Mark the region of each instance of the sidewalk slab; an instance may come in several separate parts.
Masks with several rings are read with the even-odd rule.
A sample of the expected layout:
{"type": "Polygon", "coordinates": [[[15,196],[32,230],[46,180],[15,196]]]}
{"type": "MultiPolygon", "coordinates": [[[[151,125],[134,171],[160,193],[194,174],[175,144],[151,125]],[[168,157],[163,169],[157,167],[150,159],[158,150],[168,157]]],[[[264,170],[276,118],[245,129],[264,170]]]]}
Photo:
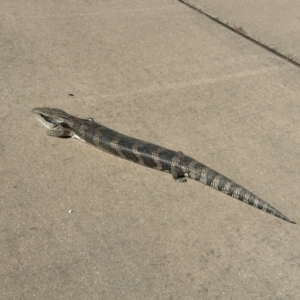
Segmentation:
{"type": "Polygon", "coordinates": [[[107,154],[77,140],[52,138],[46,135],[46,129],[38,123],[30,113],[32,108],[43,106],[56,107],[82,118],[93,117],[95,121],[121,132],[187,154],[241,184],[277,208],[294,221],[300,223],[299,181],[300,147],[299,68],[276,56],[176,1],[95,1],[81,2],[65,1],[59,3],[43,1],[2,1],[0,47],[0,90],[1,94],[0,125],[0,206],[0,299],[252,299],[296,299],[300,293],[299,224],[292,225],[194,181],[181,184],[174,182],[170,175],[140,166],[107,154]]]}

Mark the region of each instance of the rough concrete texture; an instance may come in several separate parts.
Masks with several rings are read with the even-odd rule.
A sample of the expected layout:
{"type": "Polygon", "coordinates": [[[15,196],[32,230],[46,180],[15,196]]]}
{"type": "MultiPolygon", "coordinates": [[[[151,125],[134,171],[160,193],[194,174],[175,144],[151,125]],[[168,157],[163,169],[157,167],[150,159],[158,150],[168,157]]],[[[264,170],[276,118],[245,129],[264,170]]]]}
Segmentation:
{"type": "Polygon", "coordinates": [[[299,69],[177,1],[69,1],[57,2],[41,1],[2,1],[0,40],[0,90],[1,94],[0,125],[0,205],[0,299],[298,299],[300,292],[300,250],[299,152],[300,146],[299,69]],[[92,117],[98,122],[129,135],[186,153],[241,184],[277,208],[298,224],[289,224],[196,182],[178,184],[167,174],[142,167],[109,155],[76,140],[47,137],[44,129],[29,112],[36,106],[56,107],[83,118],[92,117]]]}
{"type": "Polygon", "coordinates": [[[241,1],[237,0],[223,1],[191,0],[182,0],[184,3],[189,4],[209,15],[214,17],[233,28],[243,32],[248,36],[260,42],[287,57],[300,64],[300,40],[299,36],[300,20],[299,14],[300,8],[300,2],[293,0],[278,1],[268,0],[262,2],[256,1],[241,1]]]}

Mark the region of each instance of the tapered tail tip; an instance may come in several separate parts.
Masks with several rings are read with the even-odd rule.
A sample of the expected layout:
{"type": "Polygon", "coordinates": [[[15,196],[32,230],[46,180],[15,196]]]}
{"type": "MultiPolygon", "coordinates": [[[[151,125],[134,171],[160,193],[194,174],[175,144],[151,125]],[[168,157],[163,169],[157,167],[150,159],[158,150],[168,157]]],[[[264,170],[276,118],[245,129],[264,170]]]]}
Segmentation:
{"type": "Polygon", "coordinates": [[[297,223],[293,221],[286,217],[285,217],[282,219],[290,223],[295,224],[297,223]]]}

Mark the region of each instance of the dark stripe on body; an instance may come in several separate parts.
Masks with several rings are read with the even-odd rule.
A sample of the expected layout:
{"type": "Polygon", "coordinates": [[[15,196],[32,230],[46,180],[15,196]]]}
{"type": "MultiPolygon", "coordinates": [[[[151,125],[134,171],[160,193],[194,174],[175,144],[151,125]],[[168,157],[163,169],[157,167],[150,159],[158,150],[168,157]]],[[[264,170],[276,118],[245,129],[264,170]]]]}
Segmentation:
{"type": "Polygon", "coordinates": [[[214,180],[217,175],[217,174],[214,170],[210,169],[212,170],[209,170],[206,177],[207,177],[207,181],[206,184],[210,186],[212,186],[212,184],[214,180]]]}
{"type": "Polygon", "coordinates": [[[247,192],[244,188],[242,188],[239,194],[239,195],[238,199],[242,201],[244,200],[247,192]]]}
{"type": "Polygon", "coordinates": [[[137,149],[143,161],[145,166],[152,168],[156,168],[157,165],[151,153],[157,151],[160,147],[151,143],[143,143],[143,144],[138,146],[137,149]]]}
{"type": "Polygon", "coordinates": [[[224,192],[226,183],[228,182],[228,179],[227,178],[223,176],[219,181],[218,188],[216,188],[220,191],[224,192]]]}
{"type": "Polygon", "coordinates": [[[126,158],[127,159],[133,162],[137,163],[139,162],[138,157],[134,154],[133,149],[134,144],[136,144],[137,140],[133,138],[127,137],[126,138],[122,135],[121,134],[119,142],[117,144],[118,148],[120,149],[122,153],[126,158]]]}
{"type": "Polygon", "coordinates": [[[159,154],[159,158],[162,166],[162,171],[167,171],[171,172],[172,167],[171,164],[173,159],[178,157],[178,153],[174,151],[166,149],[165,149],[159,154]]]}
{"type": "Polygon", "coordinates": [[[237,186],[235,186],[237,185],[231,182],[230,186],[228,190],[225,190],[225,193],[233,197],[234,197],[234,193],[237,186]]]}
{"type": "MultiPolygon", "coordinates": [[[[113,140],[117,133],[110,129],[93,122],[89,122],[89,130],[86,131],[84,135],[84,140],[85,138],[86,142],[90,143],[96,146],[98,145],[105,151],[114,155],[119,156],[116,150],[117,149],[112,148],[110,144],[113,140]],[[95,136],[97,132],[99,132],[100,130],[101,134],[97,143],[96,145],[93,139],[95,136]]],[[[81,134],[78,130],[77,133],[74,129],[75,134],[81,134]]]]}
{"type": "Polygon", "coordinates": [[[249,204],[252,205],[254,204],[254,199],[255,201],[256,197],[254,194],[250,193],[250,196],[248,200],[249,204]]]}

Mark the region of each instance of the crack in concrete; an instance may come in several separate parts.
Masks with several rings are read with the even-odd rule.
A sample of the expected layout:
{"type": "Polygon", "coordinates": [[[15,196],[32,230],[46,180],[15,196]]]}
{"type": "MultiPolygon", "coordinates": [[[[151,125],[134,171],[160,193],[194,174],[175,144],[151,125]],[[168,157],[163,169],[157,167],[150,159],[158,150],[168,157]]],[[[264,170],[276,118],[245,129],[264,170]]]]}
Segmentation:
{"type": "Polygon", "coordinates": [[[299,63],[295,60],[296,56],[291,54],[284,54],[256,39],[255,39],[247,34],[247,33],[243,28],[227,22],[224,22],[217,17],[214,16],[207,13],[201,9],[196,7],[193,5],[183,0],[177,0],[177,1],[190,8],[204,15],[213,21],[243,37],[248,40],[257,45],[281,58],[296,66],[300,67],[300,63],[299,63]]]}

